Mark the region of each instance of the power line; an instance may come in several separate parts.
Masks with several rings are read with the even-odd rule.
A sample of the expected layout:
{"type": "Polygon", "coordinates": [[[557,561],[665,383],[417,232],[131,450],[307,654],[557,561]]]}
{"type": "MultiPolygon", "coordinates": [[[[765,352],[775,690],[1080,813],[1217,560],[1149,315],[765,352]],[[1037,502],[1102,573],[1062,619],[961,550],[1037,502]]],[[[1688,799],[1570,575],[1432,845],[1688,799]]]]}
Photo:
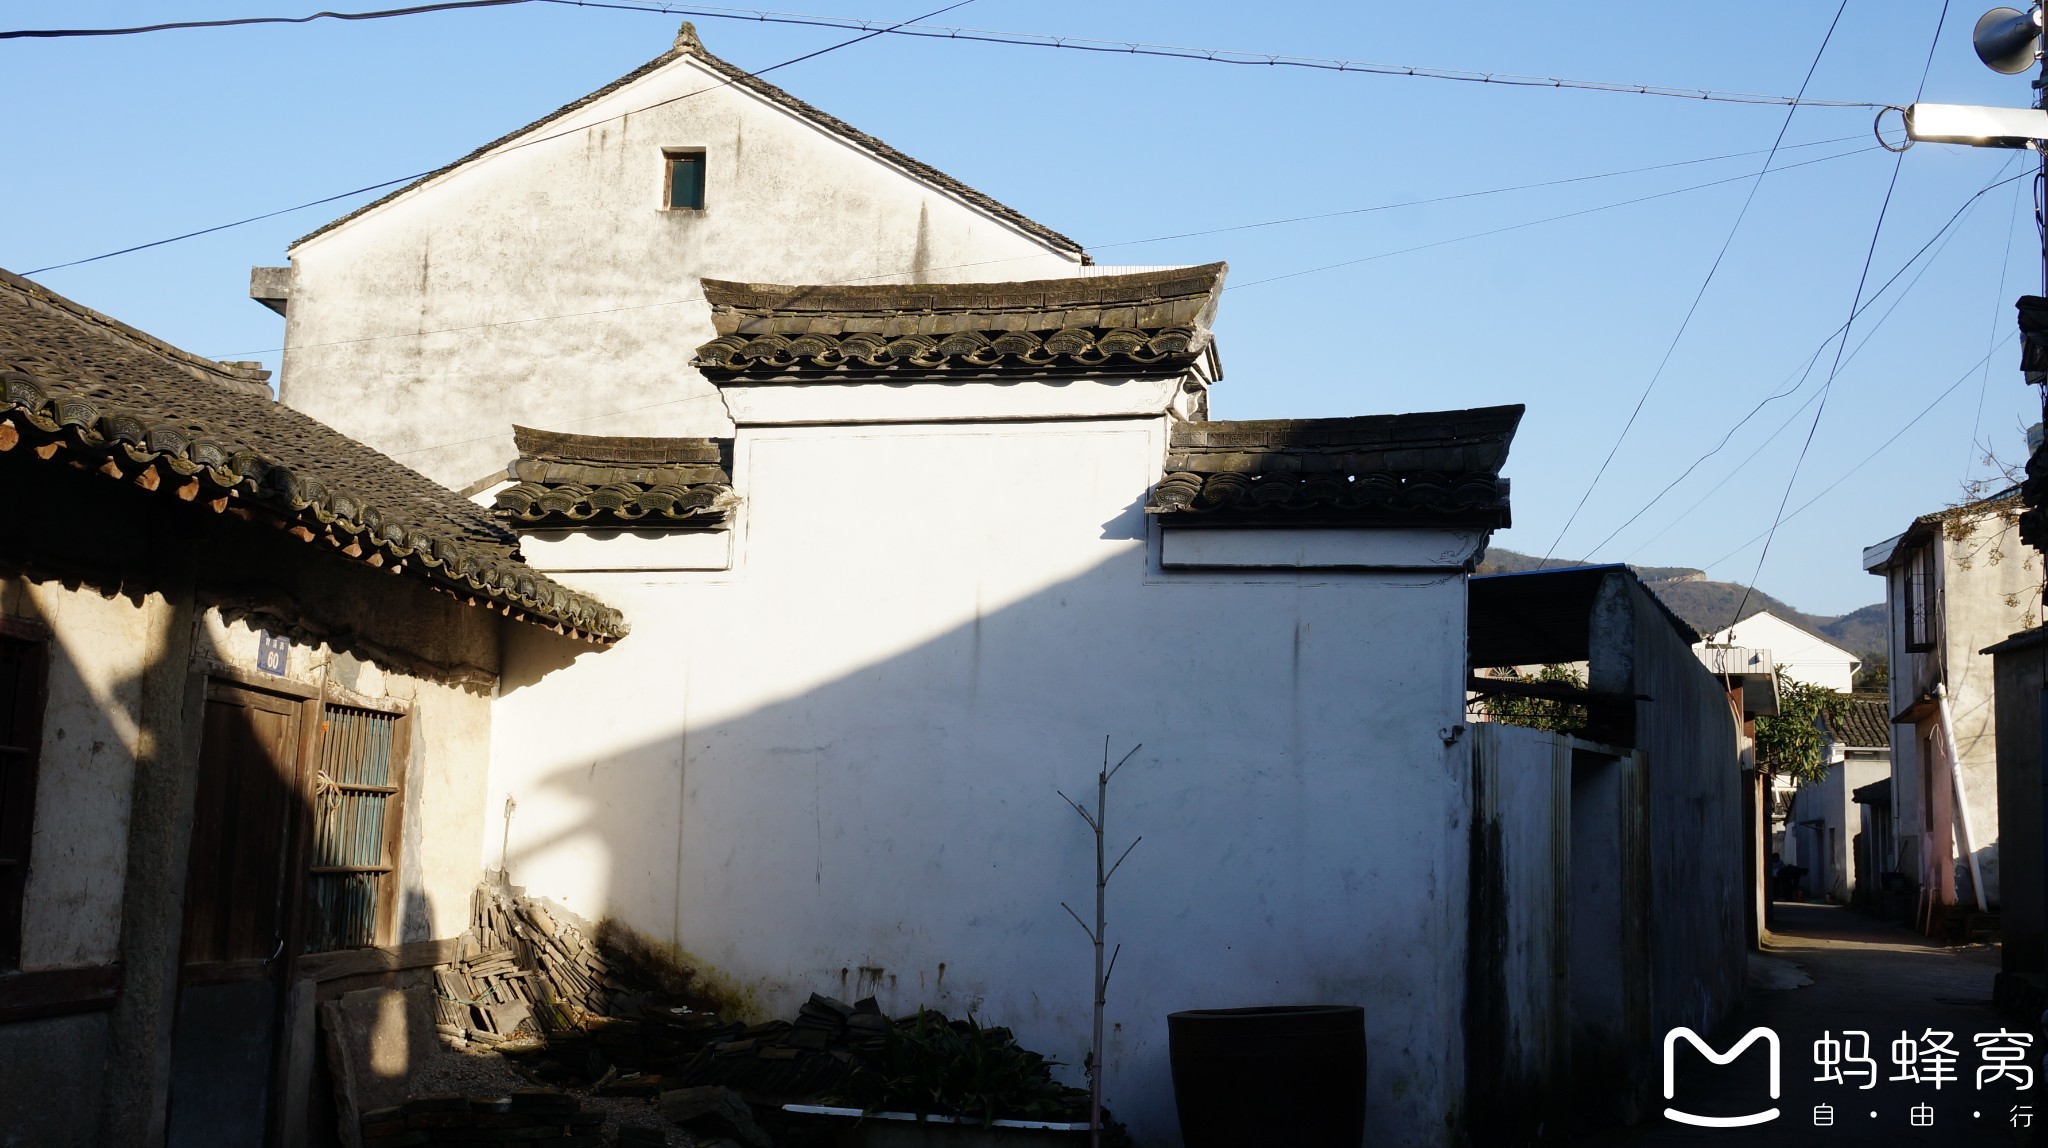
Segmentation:
{"type": "MultiPolygon", "coordinates": [[[[1788,108],[1766,157],[1750,186],[1721,246],[1657,366],[1607,453],[1542,559],[1546,563],[1568,533],[1620,449],[1669,363],[1733,243],[1798,109],[1796,102],[1788,108]]],[[[1849,1],[1841,1],[1802,80],[1797,95],[1802,97],[1815,74],[1849,1]]]]}
{"type": "Polygon", "coordinates": [[[24,272],[25,277],[95,262],[237,227],[415,180],[429,173],[416,173],[301,204],[209,227],[92,256],[51,265],[24,272]]]}
{"type": "Polygon", "coordinates": [[[403,8],[350,13],[325,11],[297,17],[253,17],[164,23],[130,27],[74,29],[24,29],[0,31],[0,39],[46,39],[123,36],[177,30],[272,24],[304,24],[320,20],[361,21],[456,10],[506,6],[533,2],[533,0],[449,0],[403,8]]]}
{"type": "MultiPolygon", "coordinates": [[[[1545,188],[1764,154],[1768,148],[1633,168],[1383,204],[1137,239],[1090,246],[1093,251],[1236,232],[1303,222],[1309,222],[1482,197],[1512,192],[1545,188]]],[[[1850,135],[1784,146],[1786,151],[1845,142],[1863,137],[1863,132],[1850,135]]]]}
{"type": "MultiPolygon", "coordinates": [[[[1797,517],[1860,471],[1923,419],[1954,392],[2001,348],[2015,337],[2015,333],[2008,333],[1982,358],[1973,363],[1925,407],[1861,460],[1783,518],[1785,522],[1797,517]]],[[[1732,558],[1768,536],[1769,530],[1754,536],[1701,569],[1711,569],[1732,558]]]]}
{"type": "MultiPolygon", "coordinates": [[[[1234,285],[1227,289],[1237,290],[1356,265],[1381,259],[1518,230],[1731,183],[1753,177],[1744,174],[1505,226],[1372,255],[1319,266],[1234,285]]],[[[1878,150],[1876,144],[1774,169],[1778,173],[1878,150]]]]}
{"type": "MultiPolygon", "coordinates": [[[[621,311],[673,305],[701,301],[702,295],[690,298],[647,304],[631,305],[565,316],[545,316],[526,319],[483,323],[436,332],[409,332],[383,336],[374,336],[350,340],[341,340],[282,349],[288,351],[312,350],[321,347],[398,338],[414,337],[428,334],[447,333],[541,321],[556,318],[583,317],[613,313],[621,311]]],[[[1687,188],[1683,188],[1562,215],[1472,234],[1381,254],[1331,266],[1346,266],[1375,259],[1433,247],[1512,230],[1540,223],[1579,216],[1614,207],[1625,206],[1665,196],[1677,194],[1732,181],[1720,180],[1687,188]]],[[[436,444],[396,453],[393,457],[402,457],[450,447],[466,445],[499,437],[495,434],[436,444]]],[[[1790,170],[1795,167],[1863,153],[1877,149],[1873,146],[1818,159],[1774,170],[1780,172],[1790,170]]],[[[633,412],[628,411],[604,412],[578,420],[584,422],[633,412]]],[[[1313,273],[1313,269],[1309,271],[1296,272],[1274,278],[1287,278],[1313,273]]],[[[687,398],[653,405],[660,406],[691,400],[687,398]]],[[[1248,286],[1274,281],[1274,279],[1266,279],[1243,285],[1248,286]]],[[[880,278],[885,276],[879,274],[862,278],[880,278]]],[[[1751,178],[1748,176],[1737,176],[1730,179],[1751,178]]],[[[944,270],[950,268],[939,268],[927,270],[944,270]]],[[[652,409],[643,407],[632,410],[652,409]]],[[[243,352],[247,354],[260,352],[243,352]]]]}
{"type": "MultiPolygon", "coordinates": [[[[1730,628],[1739,622],[1766,560],[1778,526],[1782,522],[1786,505],[1826,409],[1827,404],[1860,303],[1902,165],[1905,152],[1900,150],[1895,156],[1895,162],[1866,253],[1841,342],[1837,343],[1835,358],[1827,378],[1822,387],[1813,418],[1790,473],[1772,525],[1765,538],[1756,567],[1730,622],[1730,628]]],[[[1915,102],[1920,100],[1945,23],[1949,0],[1944,0],[1916,89],[1915,102]]]]}
{"type": "MultiPolygon", "coordinates": [[[[1587,551],[1588,555],[1596,553],[1660,502],[1703,464],[1727,447],[1736,433],[1767,406],[1802,389],[1818,358],[1837,337],[1846,334],[1847,323],[1838,326],[1819,343],[1808,357],[1803,371],[1795,370],[1799,381],[1788,389],[1777,390],[1764,396],[1728,430],[1715,445],[1697,457],[1654,496],[1587,551]]],[[[1974,193],[1875,291],[1863,305],[1862,311],[1875,305],[1904,274],[1933,248],[1938,255],[1937,242],[1944,248],[1954,229],[1982,196],[1999,186],[2027,178],[2029,172],[2005,178],[2003,174],[2013,162],[2009,159],[1992,181],[1974,193]]],[[[1901,295],[1901,299],[1916,285],[1921,275],[1917,274],[1901,295]]],[[[1652,538],[1659,536],[1685,515],[1681,515],[1652,538]]],[[[1887,310],[1879,325],[1888,319],[1891,311],[1887,310]]],[[[1638,550],[1652,539],[1637,544],[1638,550]]],[[[1798,409],[1803,410],[1807,404],[1802,403],[1798,409]]],[[[1791,382],[1792,374],[1784,382],[1791,382]]]]}
{"type": "MultiPolygon", "coordinates": [[[[913,22],[888,29],[891,35],[1083,51],[1106,54],[1160,57],[1259,67],[1285,67],[1336,72],[1435,79],[1512,86],[1649,95],[1713,102],[1879,109],[1890,106],[1879,102],[1816,100],[1765,94],[1385,63],[1053,35],[925,25],[913,22]]],[[[670,15],[854,29],[871,27],[880,21],[760,10],[651,2],[627,3],[616,0],[545,0],[567,6],[653,12],[670,15]]]]}
{"type": "MultiPolygon", "coordinates": [[[[237,352],[224,357],[232,359],[277,352],[298,352],[338,346],[457,333],[567,319],[588,318],[630,311],[703,302],[702,293],[679,298],[581,311],[482,322],[429,330],[399,332],[237,352]]],[[[1386,252],[1320,268],[1306,270],[1232,286],[1236,289],[1431,248],[1698,190],[1749,177],[1744,175],[1670,190],[1559,215],[1386,252]]],[[[1159,241],[1164,238],[1187,238],[1266,226],[1440,202],[1550,185],[1546,183],[1476,192],[1462,192],[1435,198],[1301,217],[1230,226],[1174,236],[1124,241],[1102,245],[1100,249],[1159,241]]],[[[841,279],[833,286],[889,278],[915,271],[938,272],[1043,258],[1037,254],[934,267],[906,268],[841,279]]],[[[1552,183],[1569,183],[1738,157],[1752,152],[1560,180],[1552,183]]],[[[1773,169],[1773,174],[1878,150],[1871,145],[1773,169]]],[[[1811,142],[1792,146],[1805,147],[1844,141],[1837,139],[1811,142]]]]}
{"type": "MultiPolygon", "coordinates": [[[[1994,298],[1994,306],[1987,341],[1994,339],[2001,324],[2005,286],[2013,244],[2013,229],[2010,215],[2017,215],[2020,187],[2016,185],[2006,228],[2006,241],[2001,262],[2001,272],[1994,298]]],[[[1969,450],[1966,456],[1962,481],[1967,484],[1977,456],[1977,438],[1981,425],[1982,412],[1988,389],[1989,358],[1988,353],[1981,372],[1977,404],[1973,418],[1969,450]]]]}
{"type": "MultiPolygon", "coordinates": [[[[1817,389],[1797,407],[1790,411],[1777,427],[1739,462],[1710,487],[1692,504],[1667,522],[1656,532],[1635,546],[1628,560],[1632,561],[1637,554],[1689,517],[1736,477],[1760,454],[1783,433],[1791,428],[1801,412],[1819,400],[1821,392],[1817,389]]],[[[1854,362],[1875,338],[1896,311],[1910,295],[1959,231],[1948,230],[1940,245],[1877,320],[1868,327],[1864,336],[1842,362],[1845,368],[1854,362]]],[[[1795,372],[1800,381],[1789,389],[1774,395],[1770,399],[1786,397],[1802,389],[1819,357],[1836,338],[1846,334],[1846,327],[1838,327],[1809,356],[1803,369],[1795,372]]],[[[1722,439],[1721,447],[1725,445],[1736,429],[1748,422],[1748,415],[1722,439]]],[[[1882,288],[1864,304],[1867,311],[1883,293],[1882,288]]],[[[1750,412],[1751,417],[1762,408],[1760,404],[1750,412]]],[[[2026,178],[2028,173],[2013,177],[2013,181],[2026,178]]]]}
{"type": "MultiPolygon", "coordinates": [[[[893,21],[749,9],[610,0],[540,0],[559,6],[645,12],[771,24],[819,27],[912,37],[1035,47],[1118,55],[1160,57],[1245,66],[1277,67],[1515,86],[1647,95],[1713,102],[1880,109],[1888,105],[1879,102],[1819,100],[1755,93],[1374,62],[1056,35],[928,25],[921,22],[948,9],[911,21],[893,21]]],[[[363,20],[447,10],[528,3],[534,0],[459,0],[400,9],[357,13],[322,12],[302,17],[260,17],[169,23],[134,27],[89,29],[34,29],[0,32],[0,38],[104,37],[173,30],[265,24],[302,24],[321,19],[363,20]]]]}
{"type": "MultiPolygon", "coordinates": [[[[244,225],[309,207],[424,178],[434,173],[427,171],[295,206],[192,232],[89,257],[39,268],[23,273],[28,276],[98,261],[244,225]]],[[[478,159],[489,159],[526,147],[586,131],[598,126],[724,88],[739,81],[735,77],[640,108],[550,134],[516,141],[495,149],[478,159]]],[[[890,28],[882,27],[844,41],[745,74],[756,77],[854,45],[888,32],[890,28]]],[[[916,19],[923,19],[966,6],[975,0],[959,0],[916,19]]],[[[509,3],[515,0],[491,0],[509,3]]]]}
{"type": "MultiPolygon", "coordinates": [[[[28,276],[84,265],[238,227],[362,194],[416,181],[432,175],[437,168],[400,177],[307,202],[180,234],[95,255],[44,266],[23,272],[28,276]]],[[[763,13],[757,15],[738,15],[742,10],[710,10],[685,9],[668,6],[660,8],[635,9],[681,15],[697,15],[716,18],[751,19],[760,22],[802,23],[834,27],[860,28],[868,33],[859,39],[871,38],[876,35],[891,34],[899,29],[888,26],[876,26],[880,22],[863,20],[837,20],[809,17],[781,19],[785,14],[763,13]]],[[[1108,248],[1220,233],[1230,230],[1249,229],[1305,220],[1335,217],[1339,215],[1384,210],[1394,207],[1444,201],[1440,199],[1413,201],[1409,203],[1382,206],[1294,219],[1269,221],[1229,228],[1136,240],[1129,240],[1103,246],[1108,248]]],[[[382,13],[337,14],[323,13],[301,18],[257,18],[252,22],[299,22],[331,15],[336,18],[355,19],[438,10],[442,7],[464,7],[463,3],[390,10],[382,13]]],[[[1632,169],[1628,171],[1556,181],[1464,194],[1470,196],[1497,194],[1503,191],[1528,189],[1597,178],[1606,178],[1608,174],[1620,175],[1653,170],[1673,164],[1632,169]]],[[[492,153],[496,155],[587,130],[599,124],[593,123],[544,136],[514,142],[492,153]]],[[[626,115],[634,115],[730,85],[733,81],[728,80],[709,88],[701,89],[614,117],[618,119],[626,115]]],[[[770,66],[752,74],[757,76],[858,42],[856,39],[770,66]]],[[[146,31],[187,25],[158,25],[145,28],[98,30],[99,34],[111,34],[146,31]]],[[[1808,147],[1824,143],[1839,142],[1858,137],[1846,136],[1826,141],[1817,141],[1791,146],[1808,147]]],[[[1046,37],[1058,44],[1077,45],[1081,42],[1069,38],[1046,37]]],[[[545,0],[550,3],[563,3],[575,6],[599,6],[587,4],[577,4],[572,0],[545,0]]],[[[530,0],[487,0],[490,4],[524,3],[530,0]]],[[[220,22],[196,22],[189,26],[207,26],[223,23],[237,23],[238,21],[220,22]]],[[[1758,153],[1745,152],[1717,158],[1734,158],[1758,153]]],[[[956,4],[948,8],[941,8],[939,12],[948,11],[963,5],[956,4]]],[[[1705,159],[1681,162],[1688,163],[1711,162],[1705,159]]],[[[914,21],[899,26],[905,28],[916,26],[914,21]]],[[[1830,105],[1825,106],[1876,106],[1872,105],[1830,105]]],[[[961,29],[949,29],[948,31],[972,31],[961,29]]],[[[24,32],[17,35],[43,34],[24,32]]],[[[1698,98],[1706,98],[1706,93],[1700,93],[1698,98]]],[[[615,7],[626,7],[623,5],[603,5],[615,7]]],[[[1674,93],[1685,90],[1670,89],[1674,93]]],[[[962,0],[963,4],[972,0],[962,0]]],[[[928,31],[926,35],[936,34],[928,31]]]]}

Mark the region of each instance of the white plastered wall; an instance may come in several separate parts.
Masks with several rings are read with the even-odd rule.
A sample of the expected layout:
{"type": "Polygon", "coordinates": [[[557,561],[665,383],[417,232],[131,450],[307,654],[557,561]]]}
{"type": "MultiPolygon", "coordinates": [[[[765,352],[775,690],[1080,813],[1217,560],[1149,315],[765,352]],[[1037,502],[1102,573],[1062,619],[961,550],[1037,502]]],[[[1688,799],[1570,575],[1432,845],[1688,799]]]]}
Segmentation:
{"type": "Polygon", "coordinates": [[[1054,790],[1087,799],[1102,753],[1145,743],[1110,791],[1111,846],[1145,836],[1109,890],[1110,942],[1125,945],[1109,995],[1109,1103],[1148,1144],[1175,1143],[1164,1017],[1177,1008],[1348,1001],[1366,1005],[1376,1144],[1440,1144],[1456,1121],[1462,1081],[1469,746],[1444,737],[1463,717],[1465,594],[1462,574],[1311,571],[1163,572],[1141,505],[1163,452],[1164,418],[996,424],[741,428],[735,478],[742,495],[731,571],[561,574],[630,616],[635,630],[613,650],[540,657],[514,632],[494,724],[493,814],[513,798],[511,825],[488,828],[484,860],[536,894],[639,931],[756,1013],[785,1015],[810,992],[878,997],[892,1014],[925,1004],[1014,1027],[1024,1043],[1077,1067],[1087,1046],[1089,945],[1059,902],[1089,910],[1093,838],[1054,790]]]}
{"type": "Polygon", "coordinates": [[[713,389],[688,365],[696,347],[714,337],[699,278],[791,283],[1024,280],[1075,275],[1079,261],[1001,219],[916,179],[685,57],[527,136],[569,136],[491,153],[295,248],[281,398],[454,488],[464,487],[506,464],[512,423],[591,434],[720,435],[732,429],[713,389]],[[664,210],[665,148],[702,148],[707,158],[706,206],[700,211],[664,210]]]}
{"type": "Polygon", "coordinates": [[[141,605],[55,584],[10,580],[0,584],[5,615],[38,621],[49,630],[45,712],[38,766],[29,874],[23,903],[22,971],[118,963],[134,763],[144,733],[139,724],[143,671],[160,652],[169,608],[158,595],[145,596],[141,605]]]}

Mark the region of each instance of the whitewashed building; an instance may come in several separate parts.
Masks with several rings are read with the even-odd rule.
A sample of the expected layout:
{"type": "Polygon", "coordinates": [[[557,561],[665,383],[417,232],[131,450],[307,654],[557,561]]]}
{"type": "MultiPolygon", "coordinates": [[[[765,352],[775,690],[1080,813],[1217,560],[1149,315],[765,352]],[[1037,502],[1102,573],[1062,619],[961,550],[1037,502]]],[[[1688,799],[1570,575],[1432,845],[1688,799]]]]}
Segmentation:
{"type": "Polygon", "coordinates": [[[1708,636],[1695,648],[1704,651],[1711,647],[1725,647],[1768,650],[1791,680],[1845,693],[1852,691],[1861,660],[1849,651],[1768,611],[1761,611],[1708,636]]]}
{"type": "Polygon", "coordinates": [[[2040,576],[2037,557],[2018,538],[2019,497],[2016,490],[1953,509],[1920,516],[1904,533],[1865,549],[1863,568],[1885,579],[1892,716],[1890,812],[1897,869],[1922,897],[1917,919],[1927,925],[1941,907],[1959,903],[1994,908],[1999,904],[1999,817],[1994,659],[1982,651],[2039,622],[2040,576]]]}
{"type": "MultiPolygon", "coordinates": [[[[1503,1067],[1492,1028],[1474,1028],[1471,913],[1480,896],[1559,936],[1560,895],[1472,875],[1483,798],[1467,718],[1468,575],[1509,510],[1504,463],[1521,407],[1312,420],[1210,422],[1207,390],[1222,377],[1211,329],[1225,268],[1100,269],[1067,239],[706,53],[689,31],[648,67],[293,245],[290,269],[258,269],[253,293],[288,316],[282,396],[495,508],[538,570],[625,613],[633,633],[591,654],[509,632],[491,722],[490,810],[480,865],[691,973],[741,1013],[784,1015],[813,991],[977,1014],[1076,1066],[1090,1025],[1090,950],[1062,905],[1092,891],[1093,840],[1056,791],[1088,785],[1104,749],[1144,744],[1110,793],[1111,842],[1145,836],[1110,888],[1111,942],[1124,944],[1109,1002],[1108,1103],[1145,1143],[1177,1142],[1163,1018],[1180,1008],[1311,1002],[1364,1004],[1371,1062],[1367,1101],[1377,1144],[1460,1143],[1503,1067]]],[[[1726,697],[1671,629],[1606,619],[1614,688],[1633,718],[1636,692],[1671,698],[1660,736],[1702,810],[1692,835],[1636,836],[1634,895],[1670,901],[1630,988],[1601,997],[1632,1042],[1660,1020],[1711,1026],[1732,1006],[1740,959],[1738,894],[1709,887],[1733,867],[1737,765],[1726,697]]],[[[1479,953],[1488,989],[1562,1033],[1553,966],[1501,960],[1479,953]]],[[[1574,749],[1489,730],[1488,743],[1543,760],[1551,783],[1570,788],[1574,749]]],[[[1599,748],[1604,802],[1642,768],[1636,746],[1599,748]]],[[[1532,874],[1560,856],[1548,837],[1512,862],[1532,874]]]]}
{"type": "Polygon", "coordinates": [[[850,283],[1043,279],[1085,273],[1087,261],[1078,243],[703,50],[687,24],[672,49],[638,70],[300,239],[290,249],[290,267],[256,269],[251,293],[287,316],[279,394],[288,402],[458,490],[503,472],[515,422],[592,434],[723,435],[733,426],[716,391],[689,365],[689,350],[713,338],[699,279],[850,283]]]}

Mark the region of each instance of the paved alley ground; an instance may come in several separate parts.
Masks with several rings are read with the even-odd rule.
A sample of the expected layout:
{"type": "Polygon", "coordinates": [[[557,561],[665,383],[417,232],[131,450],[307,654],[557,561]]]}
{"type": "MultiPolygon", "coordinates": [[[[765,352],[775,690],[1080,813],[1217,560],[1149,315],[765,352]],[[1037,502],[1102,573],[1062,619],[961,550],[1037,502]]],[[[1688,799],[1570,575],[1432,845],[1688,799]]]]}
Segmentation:
{"type": "MultiPolygon", "coordinates": [[[[1762,961],[1756,963],[1741,1015],[1709,1043],[1722,1053],[1757,1025],[1772,1028],[1782,1043],[1782,1092],[1777,1119],[1747,1128],[1702,1128],[1673,1123],[1662,1114],[1667,1104],[1700,1115],[1729,1116],[1769,1109],[1766,1062],[1754,1047],[1726,1067],[1714,1066],[1682,1041],[1675,1060],[1679,1094],[1673,1102],[1656,1095],[1656,1115],[1628,1134],[1580,1138],[1577,1143],[1633,1148],[1667,1144],[1764,1146],[1877,1145],[2048,1145],[2048,1128],[2015,1127],[2015,1106],[2028,1106],[2035,1121],[2048,1122],[2048,1090],[2039,1080],[2043,1051],[2039,1026],[2012,1024],[1993,1010],[1990,998],[1999,955],[1992,947],[1952,948],[1936,944],[1906,929],[1833,905],[1782,903],[1762,961]],[[1995,1075],[1979,1089],[1979,1069],[1988,1062],[1975,1037],[2003,1031],[2033,1038],[2019,1063],[2033,1070],[2033,1088],[2017,1092],[2013,1078],[1995,1075]],[[1953,1034],[1947,1082],[1903,1080],[1893,1043],[1907,1033],[1923,1077],[1940,1058],[1926,1059],[1928,1032],[1953,1034]],[[1865,1031],[1876,1082],[1866,1089],[1861,1038],[1848,1037],[1846,1046],[1814,1045],[1825,1038],[1843,1042],[1846,1030],[1865,1031]],[[1760,981],[1798,979],[1788,963],[1813,980],[1800,988],[1765,988],[1760,981]],[[1836,1059],[1844,1080],[1823,1082],[1820,1060],[1836,1059]]],[[[2003,1038],[1989,1058],[2017,1057],[2018,1040],[2003,1038]]]]}

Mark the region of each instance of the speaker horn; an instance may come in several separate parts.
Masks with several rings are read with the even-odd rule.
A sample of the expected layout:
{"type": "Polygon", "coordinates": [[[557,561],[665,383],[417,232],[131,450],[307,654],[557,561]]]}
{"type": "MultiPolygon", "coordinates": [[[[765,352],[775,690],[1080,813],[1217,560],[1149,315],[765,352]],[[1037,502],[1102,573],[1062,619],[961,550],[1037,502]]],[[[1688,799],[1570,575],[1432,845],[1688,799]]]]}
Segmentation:
{"type": "Polygon", "coordinates": [[[2041,29],[2036,25],[2031,14],[2001,6],[1986,13],[1978,20],[1972,35],[1973,46],[1979,58],[1988,68],[2003,74],[2017,74],[2032,68],[2038,61],[2041,29]]]}

